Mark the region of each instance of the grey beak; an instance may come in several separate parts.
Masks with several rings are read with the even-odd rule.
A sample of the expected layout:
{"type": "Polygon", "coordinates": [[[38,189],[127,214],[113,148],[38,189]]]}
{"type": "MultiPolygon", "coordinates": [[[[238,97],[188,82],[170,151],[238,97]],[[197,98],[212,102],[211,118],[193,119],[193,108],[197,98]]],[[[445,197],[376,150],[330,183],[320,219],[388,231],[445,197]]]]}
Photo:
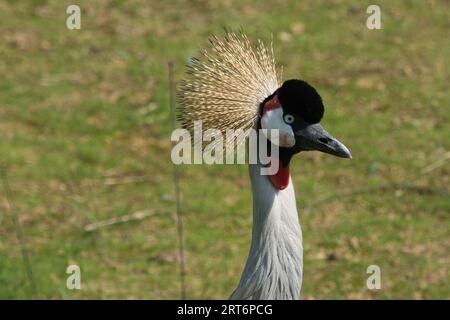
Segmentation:
{"type": "Polygon", "coordinates": [[[300,129],[295,132],[296,141],[296,145],[303,150],[315,150],[330,154],[338,157],[347,158],[352,158],[351,154],[347,147],[342,143],[333,137],[319,124],[311,124],[300,129]]]}

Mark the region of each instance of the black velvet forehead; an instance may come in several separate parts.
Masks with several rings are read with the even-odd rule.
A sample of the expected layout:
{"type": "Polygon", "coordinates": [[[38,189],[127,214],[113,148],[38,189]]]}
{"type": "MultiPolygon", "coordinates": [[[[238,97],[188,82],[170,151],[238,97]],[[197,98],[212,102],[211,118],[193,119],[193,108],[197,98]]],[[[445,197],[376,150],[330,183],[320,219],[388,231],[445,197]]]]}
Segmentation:
{"type": "Polygon", "coordinates": [[[308,123],[319,123],[324,114],[324,106],[321,98],[317,91],[310,85],[306,82],[301,80],[294,79],[285,81],[278,91],[278,98],[283,108],[284,112],[299,116],[308,123]]]}

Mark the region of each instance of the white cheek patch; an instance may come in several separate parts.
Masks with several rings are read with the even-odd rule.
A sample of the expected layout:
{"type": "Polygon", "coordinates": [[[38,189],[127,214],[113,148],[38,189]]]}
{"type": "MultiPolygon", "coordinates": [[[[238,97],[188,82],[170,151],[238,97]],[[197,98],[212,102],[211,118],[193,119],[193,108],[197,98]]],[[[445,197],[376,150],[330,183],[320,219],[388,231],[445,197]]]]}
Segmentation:
{"type": "Polygon", "coordinates": [[[290,125],[284,122],[283,117],[283,111],[281,107],[277,107],[279,108],[271,109],[264,113],[261,119],[261,128],[266,129],[270,132],[271,129],[279,129],[279,140],[277,144],[276,141],[271,141],[267,133],[263,131],[267,139],[276,145],[283,147],[293,147],[295,144],[295,139],[293,131],[290,125]]]}

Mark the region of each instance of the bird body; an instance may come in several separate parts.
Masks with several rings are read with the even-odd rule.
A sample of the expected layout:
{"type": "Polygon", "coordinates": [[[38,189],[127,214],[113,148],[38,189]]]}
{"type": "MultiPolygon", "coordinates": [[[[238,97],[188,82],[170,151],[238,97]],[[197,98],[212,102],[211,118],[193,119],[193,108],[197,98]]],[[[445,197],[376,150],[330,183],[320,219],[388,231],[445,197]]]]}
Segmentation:
{"type": "MultiPolygon", "coordinates": [[[[179,119],[183,127],[191,132],[195,131],[195,123],[202,122],[203,130],[218,129],[225,137],[227,129],[264,129],[258,134],[266,139],[271,161],[278,163],[280,168],[275,172],[264,176],[261,169],[265,166],[259,161],[255,164],[249,164],[249,168],[253,198],[253,219],[252,242],[247,261],[239,283],[230,299],[299,299],[303,273],[303,259],[302,232],[299,221],[294,190],[289,168],[291,158],[299,152],[315,150],[345,158],[351,158],[349,150],[340,142],[329,134],[319,123],[325,113],[322,99],[313,86],[302,80],[292,79],[280,84],[274,61],[273,50],[267,48],[260,40],[254,48],[246,36],[227,32],[224,38],[212,37],[210,51],[203,50],[200,59],[194,59],[178,92],[179,104],[179,119]],[[272,135],[265,135],[264,130],[277,130],[281,139],[272,139],[272,135]]],[[[238,142],[243,140],[235,137],[238,142]]],[[[199,143],[194,140],[194,145],[199,143]]]]}

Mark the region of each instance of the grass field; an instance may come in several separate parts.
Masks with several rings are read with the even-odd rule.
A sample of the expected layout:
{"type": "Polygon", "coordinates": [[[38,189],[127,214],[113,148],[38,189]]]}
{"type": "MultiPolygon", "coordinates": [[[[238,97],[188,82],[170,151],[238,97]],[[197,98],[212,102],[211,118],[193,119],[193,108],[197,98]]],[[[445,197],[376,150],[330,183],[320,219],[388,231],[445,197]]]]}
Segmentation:
{"type": "MultiPolygon", "coordinates": [[[[304,271],[303,296],[307,299],[417,299],[450,299],[450,201],[449,197],[450,107],[450,43],[449,39],[450,5],[448,1],[377,1],[382,13],[382,30],[366,29],[367,6],[373,2],[365,1],[227,1],[76,1],[82,10],[80,31],[66,29],[66,8],[71,1],[0,1],[0,162],[7,175],[11,191],[10,206],[2,185],[0,192],[0,299],[37,298],[66,299],[115,298],[179,299],[178,251],[172,174],[170,133],[172,129],[168,102],[167,61],[174,60],[176,81],[183,77],[185,62],[206,44],[209,33],[223,34],[223,27],[243,28],[251,38],[272,39],[278,64],[283,66],[283,79],[299,77],[315,85],[324,99],[326,111],[322,124],[352,150],[352,162],[317,153],[305,153],[295,157],[292,168],[304,237],[304,271]],[[154,210],[155,216],[85,232],[86,225],[143,210],[154,210]],[[24,266],[13,217],[17,213],[27,246],[36,289],[34,293],[24,266]],[[366,288],[366,267],[379,264],[382,274],[382,290],[370,291],[366,288]],[[80,265],[82,290],[66,289],[66,267],[71,264],[80,265]]],[[[248,173],[245,165],[197,166],[180,167],[185,236],[187,299],[226,299],[238,282],[250,245],[252,217],[248,173]]]]}

